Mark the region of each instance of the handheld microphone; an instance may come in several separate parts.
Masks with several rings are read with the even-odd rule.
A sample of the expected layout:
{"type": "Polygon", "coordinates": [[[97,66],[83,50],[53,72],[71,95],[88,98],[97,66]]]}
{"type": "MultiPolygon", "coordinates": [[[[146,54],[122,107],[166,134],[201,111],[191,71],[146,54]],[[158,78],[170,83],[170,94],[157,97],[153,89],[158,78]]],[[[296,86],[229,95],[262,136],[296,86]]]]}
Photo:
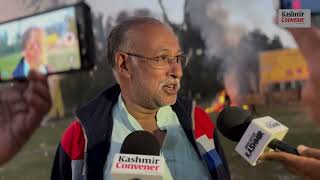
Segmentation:
{"type": "Polygon", "coordinates": [[[156,138],[150,133],[146,131],[135,131],[128,135],[125,139],[122,145],[120,152],[115,155],[111,171],[112,178],[115,180],[162,180],[164,172],[164,158],[159,156],[160,154],[160,146],[156,138]]]}
{"type": "Polygon", "coordinates": [[[288,145],[281,141],[285,136],[289,129],[285,126],[279,122],[269,116],[258,118],[253,118],[248,111],[246,111],[238,107],[235,106],[231,107],[227,107],[219,113],[217,120],[217,127],[222,134],[229,139],[238,143],[235,150],[248,162],[253,166],[255,166],[258,159],[261,154],[265,151],[269,151],[270,148],[276,151],[282,151],[297,155],[299,155],[297,149],[288,145]]]}

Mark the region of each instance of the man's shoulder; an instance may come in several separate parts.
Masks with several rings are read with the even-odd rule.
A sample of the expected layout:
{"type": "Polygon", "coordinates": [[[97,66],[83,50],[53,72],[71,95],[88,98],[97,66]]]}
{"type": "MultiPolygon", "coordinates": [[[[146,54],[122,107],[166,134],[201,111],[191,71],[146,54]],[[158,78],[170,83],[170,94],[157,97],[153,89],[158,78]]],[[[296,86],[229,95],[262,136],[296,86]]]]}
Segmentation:
{"type": "Polygon", "coordinates": [[[91,118],[93,114],[98,112],[101,113],[101,116],[104,112],[104,110],[111,110],[112,106],[117,102],[118,97],[120,93],[120,88],[118,84],[115,84],[99,93],[87,103],[78,107],[76,111],[77,117],[79,117],[81,121],[85,121],[91,118]]]}
{"type": "Polygon", "coordinates": [[[210,127],[210,128],[214,128],[214,125],[210,116],[199,106],[195,106],[194,111],[194,118],[198,121],[204,122],[203,123],[203,124],[210,127]]]}
{"type": "Polygon", "coordinates": [[[79,159],[83,159],[84,153],[85,139],[82,126],[78,120],[75,120],[69,125],[63,134],[62,138],[61,139],[61,145],[63,149],[71,159],[75,160],[79,159]]]}
{"type": "Polygon", "coordinates": [[[206,134],[209,139],[211,139],[213,138],[214,130],[215,127],[213,122],[209,115],[200,107],[198,106],[196,106],[194,110],[194,122],[196,137],[199,137],[203,135],[204,134],[206,134]]]}

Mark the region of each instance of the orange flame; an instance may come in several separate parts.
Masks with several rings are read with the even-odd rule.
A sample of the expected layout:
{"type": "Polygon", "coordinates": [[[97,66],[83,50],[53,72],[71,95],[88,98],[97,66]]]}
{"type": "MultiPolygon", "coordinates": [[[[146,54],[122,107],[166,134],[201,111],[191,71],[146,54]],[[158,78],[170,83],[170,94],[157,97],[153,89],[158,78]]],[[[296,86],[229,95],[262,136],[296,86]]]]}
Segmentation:
{"type": "MultiPolygon", "coordinates": [[[[208,113],[218,113],[223,110],[226,106],[227,105],[226,98],[227,94],[225,90],[221,90],[223,91],[219,92],[215,99],[215,100],[210,107],[209,107],[204,110],[208,113]]],[[[229,102],[231,106],[238,106],[245,110],[250,110],[249,105],[245,104],[242,104],[242,105],[236,101],[232,101],[230,102],[229,102]]]]}
{"type": "Polygon", "coordinates": [[[211,112],[218,113],[225,107],[226,100],[225,96],[226,98],[226,93],[223,89],[216,97],[216,99],[211,106],[205,109],[206,112],[209,113],[213,113],[211,112]]]}

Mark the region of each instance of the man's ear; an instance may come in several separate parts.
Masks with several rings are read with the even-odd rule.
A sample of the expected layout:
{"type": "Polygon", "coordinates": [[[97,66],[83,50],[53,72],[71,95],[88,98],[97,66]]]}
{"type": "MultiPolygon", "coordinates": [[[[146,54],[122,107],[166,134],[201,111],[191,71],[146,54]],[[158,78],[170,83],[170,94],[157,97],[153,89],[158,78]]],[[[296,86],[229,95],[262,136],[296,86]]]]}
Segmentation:
{"type": "Polygon", "coordinates": [[[124,53],[118,52],[116,52],[115,55],[115,68],[119,75],[124,77],[129,78],[131,77],[131,73],[129,71],[127,62],[128,58],[128,55],[124,53]]]}

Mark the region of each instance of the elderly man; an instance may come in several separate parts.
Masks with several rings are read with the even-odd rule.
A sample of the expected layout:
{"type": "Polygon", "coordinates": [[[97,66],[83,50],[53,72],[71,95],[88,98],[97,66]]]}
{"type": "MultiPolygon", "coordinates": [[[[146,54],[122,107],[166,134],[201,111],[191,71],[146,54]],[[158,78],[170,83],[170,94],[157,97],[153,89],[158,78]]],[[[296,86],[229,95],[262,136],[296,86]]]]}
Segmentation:
{"type": "Polygon", "coordinates": [[[230,179],[227,165],[213,125],[207,114],[198,107],[193,106],[191,101],[177,96],[182,75],[182,67],[187,63],[185,57],[182,53],[178,40],[171,28],[157,20],[145,17],[137,17],[123,22],[116,26],[111,32],[108,39],[107,51],[108,59],[113,68],[114,75],[119,85],[112,86],[87,105],[81,108],[77,112],[78,119],[72,123],[64,133],[58,148],[52,172],[52,179],[111,179],[110,171],[114,155],[119,152],[125,137],[134,131],[143,130],[150,132],[156,137],[161,147],[161,155],[166,159],[166,165],[164,179],[192,180],[197,179],[220,179],[230,179]]]}
{"type": "Polygon", "coordinates": [[[31,71],[28,82],[14,84],[12,87],[7,87],[0,90],[0,165],[1,165],[8,161],[18,152],[31,136],[34,131],[39,127],[41,121],[45,115],[49,111],[51,104],[51,99],[48,86],[46,77],[35,72],[31,71]]]}
{"type": "MultiPolygon", "coordinates": [[[[320,105],[320,61],[320,28],[315,27],[301,29],[293,28],[288,29],[295,39],[301,51],[306,59],[309,71],[309,78],[307,83],[304,87],[302,92],[302,96],[303,100],[306,110],[311,117],[314,122],[320,127],[320,113],[319,109],[320,105]]],[[[294,155],[283,152],[275,152],[265,153],[260,159],[268,160],[277,161],[281,163],[294,173],[302,177],[307,180],[316,180],[320,179],[320,149],[310,148],[302,145],[298,146],[298,150],[301,156],[294,155]]]]}

